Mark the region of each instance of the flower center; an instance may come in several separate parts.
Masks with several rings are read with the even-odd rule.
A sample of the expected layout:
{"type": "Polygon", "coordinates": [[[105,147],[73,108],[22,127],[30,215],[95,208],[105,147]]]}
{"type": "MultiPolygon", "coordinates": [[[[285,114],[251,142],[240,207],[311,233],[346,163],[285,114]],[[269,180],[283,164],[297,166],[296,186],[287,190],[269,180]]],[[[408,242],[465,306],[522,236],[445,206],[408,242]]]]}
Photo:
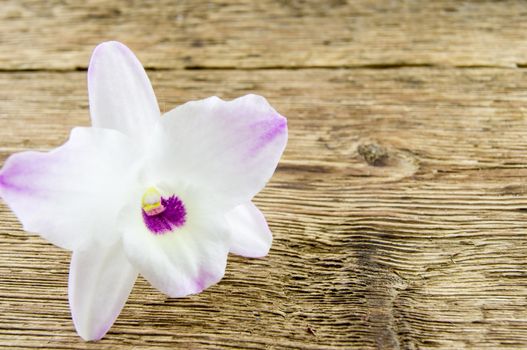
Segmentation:
{"type": "Polygon", "coordinates": [[[142,214],[145,225],[153,234],[164,234],[172,231],[177,228],[183,226],[186,220],[186,210],[184,205],[180,198],[175,195],[172,195],[166,198],[161,196],[161,195],[157,189],[153,187],[149,187],[145,192],[142,198],[142,214]]]}

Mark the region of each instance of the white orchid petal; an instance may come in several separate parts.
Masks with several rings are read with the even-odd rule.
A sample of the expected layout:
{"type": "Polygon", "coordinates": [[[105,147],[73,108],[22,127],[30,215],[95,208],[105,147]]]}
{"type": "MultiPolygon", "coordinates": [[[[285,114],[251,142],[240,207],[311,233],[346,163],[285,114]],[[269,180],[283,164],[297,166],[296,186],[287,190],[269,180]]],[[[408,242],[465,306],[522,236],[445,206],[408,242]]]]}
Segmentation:
{"type": "Polygon", "coordinates": [[[73,252],[70,268],[69,281],[69,302],[73,320],[78,334],[85,340],[98,340],[103,337],[113,324],[123,308],[137,278],[138,273],[134,267],[129,263],[123,250],[121,240],[109,247],[98,246],[85,250],[73,252]]]}
{"type": "Polygon", "coordinates": [[[167,113],[161,120],[154,134],[151,152],[152,160],[151,172],[160,179],[175,178],[191,182],[200,187],[223,196],[233,207],[249,200],[262,189],[273,174],[287,141],[287,126],[286,119],[276,112],[262,96],[249,95],[227,102],[213,96],[204,100],[189,102],[167,113]]]}
{"type": "Polygon", "coordinates": [[[97,46],[92,55],[88,72],[88,83],[90,110],[93,126],[116,129],[128,135],[136,137],[145,134],[145,130],[152,128],[161,116],[155,95],[147,75],[141,64],[133,53],[124,45],[118,42],[113,41],[103,43],[97,46]]]}
{"type": "Polygon", "coordinates": [[[22,223],[26,231],[37,233],[54,244],[67,249],[77,249],[95,240],[109,245],[118,237],[117,232],[109,231],[114,229],[117,216],[122,205],[124,195],[131,185],[126,176],[131,173],[131,165],[133,161],[133,147],[126,136],[114,130],[87,128],[74,128],[70,138],[64,145],[47,153],[37,152],[24,152],[15,154],[8,158],[0,173],[0,194],[22,223]]]}
{"type": "Polygon", "coordinates": [[[272,235],[264,216],[258,208],[251,202],[240,205],[225,215],[230,228],[231,238],[231,244],[230,251],[235,254],[247,257],[262,257],[267,255],[270,249],[272,242],[272,235]]]}
{"type": "Polygon", "coordinates": [[[156,233],[148,229],[141,214],[141,205],[133,205],[126,208],[123,212],[121,223],[124,233],[123,237],[125,250],[130,261],[153,286],[171,297],[181,297],[191,294],[195,294],[220,281],[225,271],[230,242],[230,238],[225,220],[210,207],[205,199],[193,191],[178,191],[177,195],[185,205],[186,217],[183,225],[168,232],[156,233]]]}

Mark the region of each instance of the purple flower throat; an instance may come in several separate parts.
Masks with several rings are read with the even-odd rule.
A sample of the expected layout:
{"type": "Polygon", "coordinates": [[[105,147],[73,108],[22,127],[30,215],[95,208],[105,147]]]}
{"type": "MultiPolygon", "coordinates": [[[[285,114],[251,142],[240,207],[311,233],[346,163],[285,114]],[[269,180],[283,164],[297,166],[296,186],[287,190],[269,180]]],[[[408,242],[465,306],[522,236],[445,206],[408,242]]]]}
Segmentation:
{"type": "Polygon", "coordinates": [[[170,232],[177,228],[183,226],[186,220],[186,209],[181,199],[174,195],[167,198],[161,197],[159,204],[154,208],[156,209],[146,210],[143,206],[142,210],[142,214],[145,225],[152,233],[158,235],[170,232]]]}

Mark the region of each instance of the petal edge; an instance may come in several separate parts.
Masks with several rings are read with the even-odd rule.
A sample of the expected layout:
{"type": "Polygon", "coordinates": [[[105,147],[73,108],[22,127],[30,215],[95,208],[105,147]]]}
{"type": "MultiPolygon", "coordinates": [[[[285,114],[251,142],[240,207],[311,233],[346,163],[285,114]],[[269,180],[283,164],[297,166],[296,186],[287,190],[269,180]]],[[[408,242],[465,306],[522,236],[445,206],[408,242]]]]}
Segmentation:
{"type": "Polygon", "coordinates": [[[224,101],[216,97],[212,97],[198,101],[192,101],[180,106],[165,114],[156,128],[149,152],[154,160],[151,171],[161,178],[173,177],[175,173],[183,180],[193,181],[194,185],[221,196],[229,209],[248,201],[263,188],[274,172],[287,142],[287,120],[272,108],[263,97],[256,95],[247,95],[230,101],[224,101]]]}
{"type": "Polygon", "coordinates": [[[86,341],[101,339],[114,323],[125,304],[137,277],[138,273],[128,261],[123,251],[121,242],[109,247],[92,247],[86,250],[73,252],[71,261],[68,288],[69,302],[73,320],[77,333],[86,341]]]}
{"type": "Polygon", "coordinates": [[[118,130],[130,136],[139,137],[153,127],[160,117],[159,106],[149,79],[142,65],[130,49],[120,42],[110,41],[99,44],[93,51],[88,70],[88,87],[91,119],[93,126],[118,130]]]}
{"type": "Polygon", "coordinates": [[[230,252],[239,255],[246,257],[259,258],[266,256],[271,248],[273,237],[265,218],[261,211],[251,202],[239,206],[227,213],[226,218],[230,228],[231,236],[231,243],[230,252]]]}
{"type": "Polygon", "coordinates": [[[114,130],[91,128],[74,128],[68,141],[63,145],[48,152],[23,152],[14,154],[9,157],[0,171],[0,195],[19,219],[26,231],[37,233],[57,246],[71,250],[78,249],[95,241],[112,243],[116,238],[114,232],[107,233],[109,229],[113,228],[118,214],[121,198],[131,183],[128,177],[134,161],[133,145],[125,135],[114,130]],[[92,220],[95,215],[99,220],[92,220]]]}

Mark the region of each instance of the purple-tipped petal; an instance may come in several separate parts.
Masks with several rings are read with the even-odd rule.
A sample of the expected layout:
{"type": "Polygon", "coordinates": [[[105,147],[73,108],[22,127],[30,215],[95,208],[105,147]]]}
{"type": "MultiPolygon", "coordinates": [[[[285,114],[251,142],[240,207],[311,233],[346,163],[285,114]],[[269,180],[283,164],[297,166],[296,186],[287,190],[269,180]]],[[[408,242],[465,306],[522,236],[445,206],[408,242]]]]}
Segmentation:
{"type": "Polygon", "coordinates": [[[74,128],[70,138],[64,145],[47,153],[37,152],[26,152],[14,154],[8,158],[0,172],[0,195],[18,217],[26,231],[37,233],[54,244],[67,249],[77,249],[95,240],[103,244],[111,244],[118,236],[114,230],[116,218],[122,205],[122,201],[130,186],[128,179],[134,161],[133,146],[125,135],[113,130],[86,128],[74,128]]]}
{"type": "Polygon", "coordinates": [[[237,207],[226,215],[226,218],[230,228],[231,238],[231,242],[230,251],[235,254],[243,256],[256,258],[266,256],[268,253],[272,243],[272,234],[262,213],[252,202],[250,202],[237,207]]]}
{"type": "Polygon", "coordinates": [[[141,64],[131,50],[119,42],[111,41],[98,45],[93,52],[88,71],[88,84],[90,108],[90,112],[93,126],[98,127],[115,129],[134,137],[145,136],[161,116],[155,95],[147,75],[141,64]]]}
{"type": "Polygon", "coordinates": [[[263,188],[272,175],[275,169],[287,142],[287,120],[275,111],[262,96],[248,95],[227,102],[215,97],[208,98],[204,100],[189,102],[167,113],[158,125],[152,139],[153,146],[150,150],[153,160],[150,170],[160,178],[171,178],[175,176],[219,195],[233,208],[237,205],[248,201],[263,188]]]}
{"type": "Polygon", "coordinates": [[[78,334],[85,340],[98,340],[103,337],[113,324],[123,308],[136,280],[138,274],[134,267],[129,263],[124,253],[121,241],[109,247],[96,246],[85,250],[73,252],[70,268],[69,281],[69,300],[73,321],[78,334]]]}

